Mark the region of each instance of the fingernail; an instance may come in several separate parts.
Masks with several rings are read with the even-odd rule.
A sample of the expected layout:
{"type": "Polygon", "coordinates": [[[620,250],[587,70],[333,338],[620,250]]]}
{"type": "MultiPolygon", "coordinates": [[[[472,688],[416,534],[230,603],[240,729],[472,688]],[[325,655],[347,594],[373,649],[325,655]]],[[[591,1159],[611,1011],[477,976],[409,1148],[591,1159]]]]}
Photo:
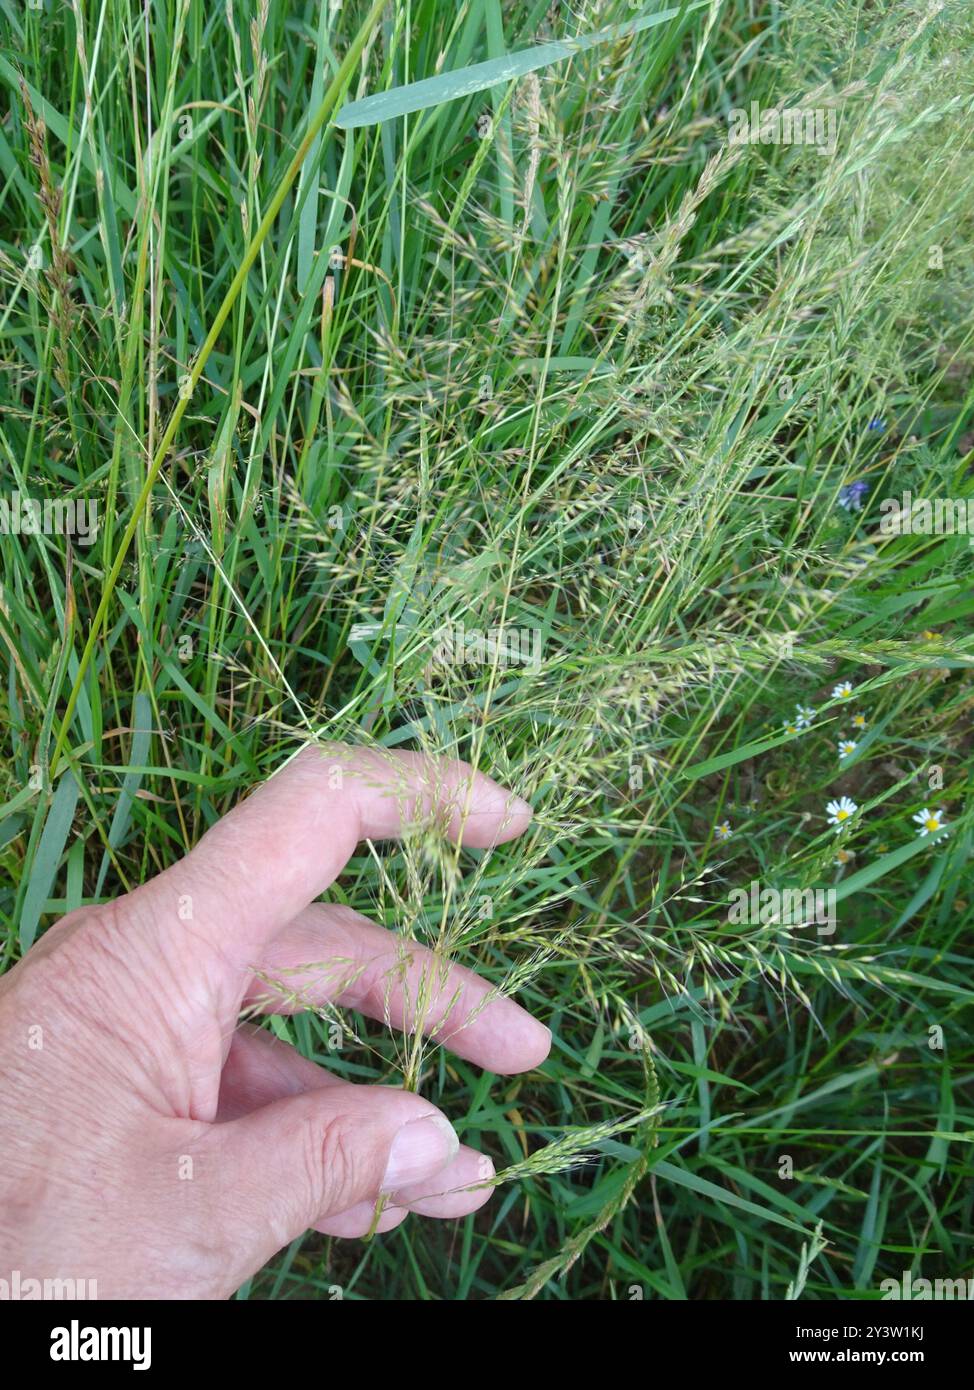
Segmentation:
{"type": "Polygon", "coordinates": [[[511,806],[512,811],[516,814],[526,816],[530,819],[533,817],[533,808],[530,803],[519,796],[515,796],[512,801],[511,806]]]}
{"type": "Polygon", "coordinates": [[[430,1115],[408,1123],[395,1135],[382,1184],[382,1191],[392,1191],[402,1186],[435,1175],[453,1159],[459,1149],[459,1139],[449,1122],[441,1115],[430,1115]]]}

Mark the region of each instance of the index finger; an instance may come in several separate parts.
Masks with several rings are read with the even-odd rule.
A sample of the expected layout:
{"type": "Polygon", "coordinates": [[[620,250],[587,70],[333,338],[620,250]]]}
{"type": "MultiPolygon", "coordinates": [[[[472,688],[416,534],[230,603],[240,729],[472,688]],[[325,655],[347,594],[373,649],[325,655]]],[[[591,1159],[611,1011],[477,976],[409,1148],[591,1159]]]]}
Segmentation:
{"type": "Polygon", "coordinates": [[[231,964],[244,970],[261,957],[264,946],[334,881],[361,840],[398,837],[411,828],[438,826],[452,841],[483,849],[514,838],[527,827],[532,813],[529,804],[461,761],[432,758],[422,754],[330,744],[309,746],[210,829],[187,857],[129,895],[147,909],[154,922],[186,923],[188,941],[221,948],[231,964]]]}

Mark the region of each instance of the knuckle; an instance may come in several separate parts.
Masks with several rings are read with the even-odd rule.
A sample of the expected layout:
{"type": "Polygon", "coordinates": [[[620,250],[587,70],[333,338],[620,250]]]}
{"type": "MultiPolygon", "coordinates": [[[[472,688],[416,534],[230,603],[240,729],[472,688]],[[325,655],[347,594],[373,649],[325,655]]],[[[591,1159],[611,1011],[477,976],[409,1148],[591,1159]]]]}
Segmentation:
{"type": "Polygon", "coordinates": [[[106,966],[118,960],[124,935],[116,903],[112,902],[85,917],[75,925],[71,935],[55,946],[49,958],[57,973],[54,982],[59,981],[76,995],[79,986],[100,993],[104,986],[106,966]]]}
{"type": "Polygon", "coordinates": [[[103,1035],[109,1002],[118,1000],[131,967],[126,965],[125,926],[117,903],[112,902],[71,917],[53,933],[46,934],[26,956],[13,973],[12,993],[22,1008],[50,1018],[86,1025],[103,1035]]]}
{"type": "Polygon", "coordinates": [[[69,914],[41,937],[18,964],[9,976],[11,990],[25,1001],[49,1000],[60,1006],[67,1002],[65,996],[67,991],[73,991],[78,960],[87,952],[86,942],[94,929],[95,914],[85,909],[69,914]]]}
{"type": "Polygon", "coordinates": [[[344,1117],[333,1117],[322,1123],[320,1118],[310,1125],[307,1157],[314,1209],[320,1214],[345,1210],[359,1201],[357,1163],[348,1123],[344,1117]]]}

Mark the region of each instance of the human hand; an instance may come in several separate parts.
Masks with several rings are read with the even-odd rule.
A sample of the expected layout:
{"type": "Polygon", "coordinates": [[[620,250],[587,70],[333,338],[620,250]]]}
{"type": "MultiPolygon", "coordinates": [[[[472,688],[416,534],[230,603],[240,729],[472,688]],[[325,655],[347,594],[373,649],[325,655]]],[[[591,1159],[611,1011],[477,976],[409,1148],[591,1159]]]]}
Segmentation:
{"type": "Polygon", "coordinates": [[[482,848],[514,838],[530,823],[530,807],[463,763],[334,746],[308,748],[210,830],[187,857],[121,899],[68,914],[0,982],[0,1154],[0,1275],[95,1280],[101,1298],[226,1298],[281,1248],[310,1228],[343,1237],[369,1232],[382,1193],[378,1232],[392,1229],[412,1211],[431,1217],[461,1217],[488,1197],[491,1160],[459,1144],[450,1123],[428,1100],[392,1086],[354,1086],[319,1068],[262,1030],[237,1026],[241,1008],[288,1011],[333,1000],[407,1030],[419,1026],[463,1057],[493,1071],[511,1073],[537,1067],[548,1053],[550,1032],[509,999],[493,997],[486,981],[340,906],[313,903],[342,870],[360,840],[395,837],[407,824],[432,819],[455,841],[482,848]]]}

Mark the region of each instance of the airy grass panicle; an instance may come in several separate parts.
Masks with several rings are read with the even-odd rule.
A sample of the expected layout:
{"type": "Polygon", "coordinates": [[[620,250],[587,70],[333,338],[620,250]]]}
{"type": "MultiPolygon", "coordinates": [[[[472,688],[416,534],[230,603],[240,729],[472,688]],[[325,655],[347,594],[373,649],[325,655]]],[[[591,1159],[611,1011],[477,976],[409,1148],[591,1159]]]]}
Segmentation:
{"type": "MultiPolygon", "coordinates": [[[[805,0],[786,6],[726,0],[670,7],[592,0],[570,7],[490,0],[144,6],[110,0],[98,6],[5,7],[0,17],[0,498],[70,498],[98,504],[97,539],[31,530],[0,534],[2,959],[9,965],[63,911],[117,894],[173,862],[254,783],[315,738],[465,758],[533,803],[526,835],[489,853],[459,849],[419,822],[399,845],[361,846],[331,896],[434,952],[433,970],[410,985],[422,1017],[453,959],[479,970],[553,1028],[551,1059],[526,1077],[483,1076],[438,1043],[326,1004],[274,1016],[266,1026],[347,1080],[410,1086],[439,1104],[497,1167],[495,1201],[462,1226],[414,1221],[360,1249],[318,1237],[269,1266],[240,1297],[318,1296],[333,1283],[368,1298],[620,1298],[634,1285],[656,1299],[865,1297],[913,1257],[926,1273],[961,1273],[970,1221],[971,796],[972,555],[967,535],[884,531],[881,499],[974,494],[974,209],[970,10],[918,1],[805,0]],[[728,894],[747,884],[835,891],[836,931],[728,917],[728,894]],[[782,139],[784,111],[835,134],[827,145],[782,139]],[[756,139],[731,143],[732,115],[757,109],[756,139]],[[824,808],[845,798],[858,808],[836,835],[824,808]],[[916,833],[935,811],[949,834],[916,833]]],[[[293,1007],[340,962],[309,962],[298,978],[263,981],[293,1007]]]]}

